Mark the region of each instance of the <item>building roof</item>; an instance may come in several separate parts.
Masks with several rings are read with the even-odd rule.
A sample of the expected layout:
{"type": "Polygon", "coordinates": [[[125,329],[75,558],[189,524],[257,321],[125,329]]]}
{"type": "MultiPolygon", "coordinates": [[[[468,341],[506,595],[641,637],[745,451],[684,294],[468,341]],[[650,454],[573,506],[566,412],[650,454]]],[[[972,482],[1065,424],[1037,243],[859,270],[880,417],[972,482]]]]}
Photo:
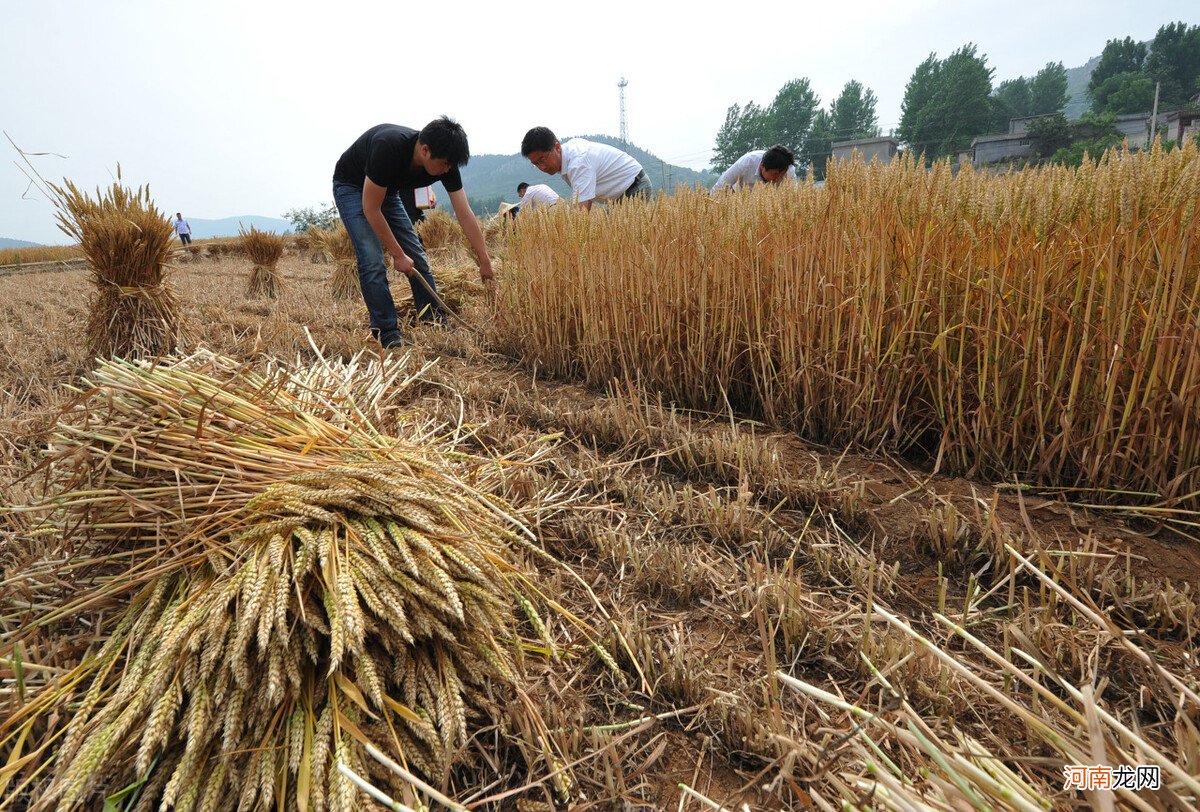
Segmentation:
{"type": "Polygon", "coordinates": [[[992,143],[1006,141],[1015,141],[1030,140],[1031,136],[1027,133],[1020,134],[1000,133],[1002,134],[983,135],[975,137],[972,142],[972,147],[979,143],[992,143]]]}
{"type": "Polygon", "coordinates": [[[887,136],[880,136],[871,138],[834,142],[832,145],[833,149],[863,145],[889,142],[893,145],[898,145],[898,143],[894,138],[887,136]]]}

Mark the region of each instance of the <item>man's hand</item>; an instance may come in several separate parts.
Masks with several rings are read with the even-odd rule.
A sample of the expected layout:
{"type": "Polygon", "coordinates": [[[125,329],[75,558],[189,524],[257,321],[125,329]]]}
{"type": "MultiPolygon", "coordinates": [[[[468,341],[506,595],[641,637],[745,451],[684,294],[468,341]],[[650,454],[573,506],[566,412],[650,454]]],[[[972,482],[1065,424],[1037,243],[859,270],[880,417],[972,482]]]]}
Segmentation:
{"type": "Polygon", "coordinates": [[[482,280],[485,284],[493,280],[494,274],[491,262],[490,257],[485,257],[480,263],[480,275],[482,280]]]}
{"type": "Polygon", "coordinates": [[[392,253],[393,261],[397,270],[402,273],[407,277],[411,277],[415,271],[415,266],[414,261],[402,251],[398,254],[392,253]]]}

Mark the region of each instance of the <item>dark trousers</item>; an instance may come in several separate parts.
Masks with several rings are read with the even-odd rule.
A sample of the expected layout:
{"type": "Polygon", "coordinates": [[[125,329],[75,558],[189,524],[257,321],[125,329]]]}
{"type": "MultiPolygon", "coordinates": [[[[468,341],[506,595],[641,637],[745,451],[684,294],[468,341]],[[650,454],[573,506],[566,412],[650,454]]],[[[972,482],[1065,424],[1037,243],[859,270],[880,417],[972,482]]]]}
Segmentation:
{"type": "Polygon", "coordinates": [[[179,236],[183,245],[189,245],[192,243],[192,239],[190,233],[180,233],[179,236]]]}
{"type": "MultiPolygon", "coordinates": [[[[396,310],[387,277],[386,255],[382,245],[367,219],[362,206],[362,187],[334,181],[333,192],[335,203],[355,249],[361,289],[370,317],[371,332],[386,345],[389,340],[399,335],[396,310]]],[[[409,280],[415,307],[421,319],[443,320],[447,318],[415,275],[419,273],[431,289],[436,291],[436,283],[428,263],[423,246],[403,205],[399,193],[391,192],[385,196],[381,209],[392,233],[404,251],[414,261],[415,273],[409,280]]]]}

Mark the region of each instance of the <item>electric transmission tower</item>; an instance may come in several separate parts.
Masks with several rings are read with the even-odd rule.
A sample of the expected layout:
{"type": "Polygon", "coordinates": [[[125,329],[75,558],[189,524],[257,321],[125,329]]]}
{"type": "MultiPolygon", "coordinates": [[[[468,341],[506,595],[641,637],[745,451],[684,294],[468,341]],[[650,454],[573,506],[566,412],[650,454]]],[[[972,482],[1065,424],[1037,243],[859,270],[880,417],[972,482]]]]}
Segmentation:
{"type": "Polygon", "coordinates": [[[619,90],[619,111],[620,115],[619,124],[619,138],[624,143],[628,143],[628,132],[626,108],[625,95],[625,89],[628,85],[628,80],[622,76],[617,83],[619,90]]]}

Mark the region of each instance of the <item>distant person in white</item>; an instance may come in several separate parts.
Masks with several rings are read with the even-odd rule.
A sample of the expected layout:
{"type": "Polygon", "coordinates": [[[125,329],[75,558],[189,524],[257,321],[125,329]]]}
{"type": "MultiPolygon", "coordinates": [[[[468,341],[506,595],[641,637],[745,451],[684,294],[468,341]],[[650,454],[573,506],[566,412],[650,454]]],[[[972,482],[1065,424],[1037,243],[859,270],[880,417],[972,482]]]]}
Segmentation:
{"type": "Polygon", "coordinates": [[[173,225],[183,245],[188,245],[192,242],[190,225],[186,219],[182,218],[181,213],[177,212],[177,219],[173,225]]]}
{"type": "Polygon", "coordinates": [[[520,201],[517,211],[525,211],[540,207],[547,207],[555,205],[561,201],[561,197],[549,186],[545,184],[531,185],[525,182],[518,183],[517,191],[520,201]]]}
{"type": "Polygon", "coordinates": [[[590,210],[594,201],[610,201],[626,198],[648,198],[653,188],[642,166],[625,152],[606,144],[574,138],[563,145],[549,128],[538,126],[528,131],[522,141],[521,152],[533,165],[546,174],[561,174],[572,190],[575,205],[590,210]]]}
{"type": "Polygon", "coordinates": [[[796,179],[794,152],[784,146],[778,144],[768,149],[750,151],[737,160],[721,175],[713,186],[713,190],[749,188],[761,182],[780,183],[786,177],[792,180],[796,179]]]}

